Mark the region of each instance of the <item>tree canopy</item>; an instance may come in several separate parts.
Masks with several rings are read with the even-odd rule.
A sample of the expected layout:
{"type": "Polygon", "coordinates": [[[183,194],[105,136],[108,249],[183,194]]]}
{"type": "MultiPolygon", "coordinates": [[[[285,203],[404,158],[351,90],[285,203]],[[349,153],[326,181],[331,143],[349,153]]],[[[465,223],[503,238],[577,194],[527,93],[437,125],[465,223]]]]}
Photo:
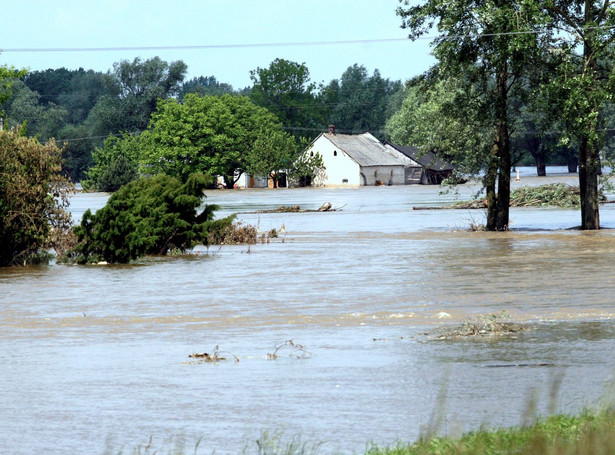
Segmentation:
{"type": "Polygon", "coordinates": [[[94,213],[88,209],[84,214],[80,225],[74,228],[78,243],[69,254],[69,258],[78,263],[89,263],[103,261],[110,263],[126,263],[145,255],[164,255],[173,250],[185,251],[200,243],[206,244],[211,229],[219,224],[231,223],[231,217],[214,223],[213,217],[216,207],[212,205],[206,206],[198,213],[204,197],[203,191],[210,183],[210,179],[202,174],[193,174],[183,183],[174,177],[162,174],[154,177],[138,179],[122,187],[112,195],[105,206],[94,213]]]}
{"type": "Polygon", "coordinates": [[[247,97],[229,95],[200,97],[194,94],[187,94],[182,104],[173,99],[162,101],[157,111],[153,114],[150,126],[140,137],[141,159],[145,171],[149,173],[165,173],[184,180],[191,174],[197,172],[223,176],[227,186],[231,188],[246,168],[246,158],[259,138],[266,133],[280,130],[281,126],[274,114],[263,108],[255,105],[247,97]]]}
{"type": "Polygon", "coordinates": [[[337,130],[361,133],[368,131],[378,136],[382,136],[382,131],[388,118],[392,113],[392,108],[396,99],[395,94],[402,90],[403,86],[400,81],[391,81],[382,77],[377,68],[370,77],[366,68],[362,65],[354,64],[346,69],[339,79],[335,79],[323,88],[320,98],[324,106],[326,122],[335,125],[337,130]]]}
{"type": "Polygon", "coordinates": [[[70,215],[66,210],[73,187],[61,173],[62,164],[61,151],[52,141],[44,145],[34,138],[24,137],[15,130],[1,130],[0,135],[0,240],[0,266],[23,265],[49,260],[48,249],[54,249],[61,253],[69,246],[71,219],[70,215]]]}
{"type": "Polygon", "coordinates": [[[471,74],[481,82],[490,102],[483,113],[493,126],[492,135],[493,144],[484,164],[486,171],[483,180],[487,195],[488,208],[486,229],[491,230],[508,230],[509,218],[511,155],[510,138],[512,125],[511,108],[509,97],[512,90],[519,89],[520,78],[531,64],[535,63],[534,59],[541,47],[535,30],[542,20],[537,3],[529,0],[510,1],[498,0],[457,0],[444,4],[436,0],[427,0],[418,3],[402,0],[402,5],[397,11],[402,20],[402,26],[409,30],[410,38],[415,39],[429,32],[435,24],[441,34],[433,40],[434,54],[438,59],[441,74],[446,77],[453,77],[459,74],[471,74]]]}
{"type": "Polygon", "coordinates": [[[317,85],[310,81],[310,74],[306,65],[278,58],[273,61],[268,68],[258,68],[250,72],[253,83],[249,97],[255,104],[263,107],[275,114],[283,125],[295,132],[297,136],[313,134],[309,130],[323,126],[323,113],[317,98],[317,85]]]}

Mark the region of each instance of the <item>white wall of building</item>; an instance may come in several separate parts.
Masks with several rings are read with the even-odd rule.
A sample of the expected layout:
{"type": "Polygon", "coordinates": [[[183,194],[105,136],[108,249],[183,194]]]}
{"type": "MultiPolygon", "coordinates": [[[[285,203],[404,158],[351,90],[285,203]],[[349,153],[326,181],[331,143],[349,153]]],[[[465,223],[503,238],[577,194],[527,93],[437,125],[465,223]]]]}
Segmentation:
{"type": "Polygon", "coordinates": [[[342,151],[338,149],[324,136],[320,136],[311,146],[306,152],[308,155],[312,153],[314,154],[319,153],[322,158],[325,170],[314,179],[313,186],[361,186],[360,166],[351,158],[342,151]]]}

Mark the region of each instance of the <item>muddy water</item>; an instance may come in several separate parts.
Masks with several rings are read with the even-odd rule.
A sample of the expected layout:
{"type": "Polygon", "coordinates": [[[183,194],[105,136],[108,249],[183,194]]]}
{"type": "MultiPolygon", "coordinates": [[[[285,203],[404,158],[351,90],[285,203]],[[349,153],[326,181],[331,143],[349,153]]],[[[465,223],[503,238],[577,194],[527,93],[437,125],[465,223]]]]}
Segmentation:
{"type": "MultiPolygon", "coordinates": [[[[7,453],[130,453],[153,437],[153,446],[165,454],[177,446],[191,452],[200,438],[199,453],[240,453],[247,444],[255,452],[254,440],[264,431],[282,431],[287,439],[300,434],[303,440],[323,443],[319,453],[361,453],[368,443],[389,444],[399,440],[414,440],[437,412],[442,418],[442,429],[454,432],[484,424],[513,425],[523,422],[531,395],[536,395],[537,412],[574,411],[600,400],[613,377],[615,341],[615,283],[611,265],[615,263],[615,230],[587,233],[568,229],[579,224],[579,212],[559,209],[512,210],[513,233],[469,233],[455,228],[482,221],[483,213],[451,210],[415,211],[414,206],[444,205],[456,196],[439,194],[436,188],[414,186],[385,188],[268,190],[211,192],[207,202],[222,205],[222,214],[240,212],[239,219],[266,229],[285,227],[286,232],[275,243],[250,247],[197,248],[197,255],[177,258],[148,258],[127,266],[70,267],[52,266],[0,270],[0,440],[7,453]],[[531,331],[510,338],[467,341],[425,341],[424,332],[480,314],[502,311],[531,326],[531,331]],[[258,210],[293,204],[315,209],[328,200],[342,211],[331,213],[259,214],[258,210]],[[217,346],[239,362],[191,363],[190,352],[211,352],[217,346]],[[305,347],[306,358],[296,359],[283,347],[277,360],[266,360],[279,344],[291,339],[305,347]],[[553,387],[561,376],[561,389],[553,387]]],[[[86,209],[103,206],[105,195],[76,195],[72,205],[76,219],[86,209]]],[[[601,210],[602,225],[615,228],[615,207],[608,205],[601,210]]],[[[544,182],[523,175],[522,185],[544,182]]],[[[465,199],[474,189],[463,188],[460,198],[465,199]]]]}

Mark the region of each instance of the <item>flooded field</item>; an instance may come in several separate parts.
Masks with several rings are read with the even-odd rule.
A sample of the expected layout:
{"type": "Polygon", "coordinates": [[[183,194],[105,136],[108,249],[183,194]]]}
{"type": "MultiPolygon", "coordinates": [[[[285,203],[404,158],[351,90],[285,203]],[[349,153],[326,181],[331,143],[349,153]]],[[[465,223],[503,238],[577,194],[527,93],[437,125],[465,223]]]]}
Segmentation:
{"type": "MultiPolygon", "coordinates": [[[[579,211],[560,209],[512,209],[512,233],[467,232],[462,228],[485,217],[479,210],[412,210],[416,206],[446,205],[455,199],[432,186],[211,191],[206,202],[221,205],[220,215],[239,213],[238,219],[266,230],[285,228],[279,240],[266,245],[199,248],[190,257],[148,258],[127,266],[58,266],[0,269],[0,440],[7,453],[130,453],[151,441],[162,454],[181,446],[190,454],[199,440],[198,454],[256,453],[255,441],[265,431],[283,433],[282,439],[300,435],[302,440],[322,444],[318,453],[362,453],[371,442],[381,445],[414,440],[437,413],[444,418],[442,428],[453,433],[483,425],[515,425],[524,422],[535,395],[538,413],[575,411],[598,402],[613,383],[615,340],[615,230],[578,232],[579,211]],[[511,337],[453,341],[428,341],[424,334],[437,327],[457,324],[476,315],[505,312],[531,329],[511,337]],[[325,201],[342,210],[329,213],[264,214],[257,211],[287,205],[317,208],[325,201]],[[232,360],[212,364],[195,361],[189,353],[213,352],[216,345],[232,360]],[[275,361],[266,357],[288,339],[304,346],[304,352],[281,348],[275,361]]],[[[105,194],[77,194],[71,207],[77,220],[85,209],[104,206],[105,194]]],[[[609,203],[601,209],[602,226],[615,229],[615,207],[609,203]]],[[[521,184],[538,184],[566,177],[539,179],[524,175],[521,184]]],[[[463,187],[459,199],[468,199],[477,188],[463,187]]]]}

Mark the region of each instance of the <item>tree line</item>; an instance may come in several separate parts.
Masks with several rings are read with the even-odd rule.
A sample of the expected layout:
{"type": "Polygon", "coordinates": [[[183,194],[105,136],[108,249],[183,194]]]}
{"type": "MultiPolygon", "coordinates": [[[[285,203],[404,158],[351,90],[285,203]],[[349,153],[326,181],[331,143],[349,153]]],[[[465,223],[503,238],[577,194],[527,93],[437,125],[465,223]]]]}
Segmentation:
{"type": "Polygon", "coordinates": [[[53,138],[64,147],[65,173],[74,181],[88,180],[87,171],[95,165],[96,149],[102,149],[106,138],[136,136],[147,129],[159,104],[166,106],[171,99],[182,105],[188,95],[211,96],[243,96],[253,104],[266,109],[275,116],[282,130],[291,134],[297,139],[314,137],[331,123],[348,132],[383,131],[386,120],[401,102],[402,83],[383,78],[377,69],[370,75],[365,67],[356,64],[348,68],[341,77],[327,84],[311,82],[309,69],[304,65],[278,58],[265,68],[257,68],[251,72],[252,87],[235,89],[229,84],[218,81],[215,76],[199,76],[186,81],[187,67],[183,61],[167,62],[156,57],[146,60],[139,59],[118,61],[107,73],[85,70],[51,69],[20,74],[12,83],[12,95],[0,104],[0,113],[7,128],[20,126],[43,142],[53,138]]]}

